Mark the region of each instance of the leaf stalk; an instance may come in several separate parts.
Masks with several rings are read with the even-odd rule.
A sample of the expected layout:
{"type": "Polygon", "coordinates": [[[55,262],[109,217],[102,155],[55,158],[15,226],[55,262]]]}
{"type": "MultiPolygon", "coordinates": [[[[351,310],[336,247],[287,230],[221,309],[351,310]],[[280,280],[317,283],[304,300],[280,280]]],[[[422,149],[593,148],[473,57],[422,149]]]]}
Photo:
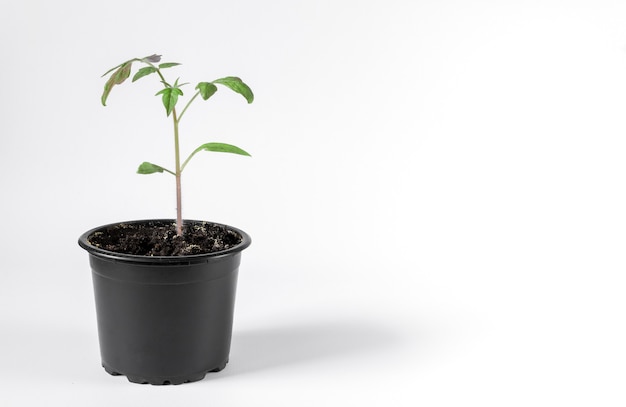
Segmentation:
{"type": "Polygon", "coordinates": [[[182,118],[184,114],[193,101],[200,95],[200,91],[197,91],[194,95],[187,103],[181,113],[178,120],[180,121],[182,118]]]}

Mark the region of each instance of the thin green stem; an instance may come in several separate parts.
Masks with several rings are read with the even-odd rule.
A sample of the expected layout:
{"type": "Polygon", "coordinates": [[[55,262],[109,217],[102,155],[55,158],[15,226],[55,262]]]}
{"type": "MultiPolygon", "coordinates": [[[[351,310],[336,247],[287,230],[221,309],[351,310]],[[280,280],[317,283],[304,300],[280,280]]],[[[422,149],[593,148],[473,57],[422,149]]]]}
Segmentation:
{"type": "Polygon", "coordinates": [[[181,168],[181,172],[183,171],[188,163],[193,156],[195,154],[193,153],[182,163],[181,168]]]}
{"type": "MultiPolygon", "coordinates": [[[[174,129],[175,161],[175,172],[173,173],[168,170],[164,170],[174,175],[176,180],[176,210],[177,214],[176,221],[176,232],[178,236],[182,236],[182,204],[181,171],[180,158],[179,135],[179,119],[175,108],[173,108],[172,113],[174,129]]],[[[162,74],[159,68],[148,62],[150,66],[154,67],[161,80],[166,86],[170,86],[162,74]]]]}
{"type": "Polygon", "coordinates": [[[200,93],[200,91],[199,91],[194,94],[194,95],[187,103],[181,113],[178,119],[180,123],[180,121],[190,105],[197,97],[200,93]]]}
{"type": "Polygon", "coordinates": [[[179,120],[177,117],[176,109],[174,107],[172,111],[174,127],[175,158],[175,163],[176,193],[176,204],[177,212],[176,227],[176,231],[178,236],[182,236],[182,209],[181,186],[181,170],[180,159],[179,136],[179,120]]]}
{"type": "MultiPolygon", "coordinates": [[[[175,159],[175,173],[165,169],[164,170],[174,175],[176,180],[176,210],[177,214],[176,221],[176,232],[178,236],[182,236],[182,202],[181,173],[182,171],[180,163],[179,131],[179,122],[180,118],[177,115],[176,109],[173,107],[172,112],[174,131],[175,159]]],[[[143,61],[154,68],[159,76],[163,84],[169,87],[171,87],[162,74],[159,68],[150,62],[143,61]]],[[[185,111],[191,101],[190,101],[185,108],[182,113],[185,111]]]]}
{"type": "Polygon", "coordinates": [[[195,154],[203,150],[204,149],[204,145],[202,145],[191,153],[183,163],[181,166],[181,172],[183,171],[188,163],[195,154]]]}
{"type": "Polygon", "coordinates": [[[160,78],[163,83],[167,84],[167,82],[161,72],[159,68],[153,64],[149,62],[144,61],[144,63],[146,63],[155,69],[160,78]]]}
{"type": "Polygon", "coordinates": [[[141,62],[148,64],[150,66],[155,69],[161,80],[166,86],[170,87],[169,83],[166,81],[159,68],[150,62],[141,60],[141,62]]]}

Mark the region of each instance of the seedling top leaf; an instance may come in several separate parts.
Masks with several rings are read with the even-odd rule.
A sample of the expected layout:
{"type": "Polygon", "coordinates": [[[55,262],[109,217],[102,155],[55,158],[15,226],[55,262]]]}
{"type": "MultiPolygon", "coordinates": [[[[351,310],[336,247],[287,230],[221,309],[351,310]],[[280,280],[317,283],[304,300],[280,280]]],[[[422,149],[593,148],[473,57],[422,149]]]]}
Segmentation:
{"type": "Polygon", "coordinates": [[[162,74],[161,70],[181,65],[175,62],[167,62],[158,64],[161,60],[161,56],[154,54],[143,58],[134,58],[124,62],[108,70],[103,76],[111,75],[105,84],[101,100],[102,105],[105,106],[110,93],[114,86],[122,84],[130,77],[132,66],[135,62],[146,65],[138,69],[133,77],[132,82],[153,74],[157,74],[163,87],[155,95],[161,95],[162,103],[165,108],[167,117],[172,117],[174,125],[175,170],[169,170],[164,167],[148,162],[143,162],[136,171],[140,174],[167,173],[174,175],[176,182],[177,212],[177,223],[176,227],[178,236],[182,234],[181,183],[182,172],[192,158],[200,151],[221,152],[247,156],[251,156],[247,152],[240,148],[230,144],[213,142],[203,144],[194,150],[181,165],[180,159],[179,136],[179,123],[190,105],[199,95],[204,101],[210,98],[219,90],[217,85],[221,85],[243,96],[248,103],[252,103],[254,99],[253,91],[240,78],[232,76],[217,79],[210,82],[199,82],[194,89],[195,93],[185,105],[180,114],[177,114],[176,107],[179,101],[179,97],[184,95],[181,87],[189,83],[179,84],[179,77],[171,85],[162,74]]]}

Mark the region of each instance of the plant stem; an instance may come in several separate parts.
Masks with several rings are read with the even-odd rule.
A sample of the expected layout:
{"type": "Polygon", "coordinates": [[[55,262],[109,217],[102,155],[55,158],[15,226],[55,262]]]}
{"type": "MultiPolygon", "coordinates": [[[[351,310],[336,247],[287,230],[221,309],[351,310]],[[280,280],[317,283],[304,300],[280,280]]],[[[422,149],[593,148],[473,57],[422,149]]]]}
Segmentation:
{"type": "MultiPolygon", "coordinates": [[[[175,159],[175,173],[174,173],[176,181],[176,210],[177,214],[176,221],[176,230],[177,236],[182,236],[182,205],[181,170],[180,159],[179,136],[179,119],[175,108],[173,108],[172,113],[174,128],[175,159]]],[[[154,65],[148,62],[149,65],[155,68],[157,73],[161,79],[162,83],[169,87],[170,86],[166,81],[160,70],[154,65]]],[[[187,108],[190,102],[189,102],[183,111],[187,108]]]]}
{"type": "Polygon", "coordinates": [[[163,83],[168,86],[169,86],[161,72],[157,67],[150,63],[149,65],[156,69],[157,74],[158,74],[161,79],[162,83],[163,83]]]}
{"type": "Polygon", "coordinates": [[[176,193],[176,204],[177,212],[176,227],[176,231],[178,236],[182,236],[182,209],[181,186],[181,167],[180,163],[179,142],[179,131],[178,126],[179,122],[177,116],[175,108],[173,108],[172,111],[174,126],[175,159],[175,163],[176,193]]]}
{"type": "Polygon", "coordinates": [[[194,95],[188,102],[185,106],[178,119],[180,121],[182,118],[187,109],[190,105],[196,98],[200,93],[200,91],[199,91],[194,94],[194,95]]]}

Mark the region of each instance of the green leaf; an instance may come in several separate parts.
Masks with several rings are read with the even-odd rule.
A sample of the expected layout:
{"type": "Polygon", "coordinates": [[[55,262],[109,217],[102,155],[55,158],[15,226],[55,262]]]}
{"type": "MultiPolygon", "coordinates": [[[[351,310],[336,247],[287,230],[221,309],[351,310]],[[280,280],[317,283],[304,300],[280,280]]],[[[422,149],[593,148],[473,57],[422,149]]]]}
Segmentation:
{"type": "Polygon", "coordinates": [[[133,77],[132,82],[134,82],[143,77],[156,72],[158,70],[154,67],[150,66],[146,67],[144,67],[138,70],[134,76],[133,77]]]}
{"type": "Polygon", "coordinates": [[[222,143],[206,143],[197,148],[194,152],[195,153],[203,150],[207,151],[218,152],[230,153],[247,156],[250,156],[250,154],[240,148],[233,145],[222,143]]]}
{"type": "Polygon", "coordinates": [[[133,59],[120,65],[117,70],[113,73],[109,79],[105,84],[104,90],[101,99],[103,106],[106,106],[106,101],[113,87],[114,86],[123,83],[130,75],[133,59]]]}
{"type": "Polygon", "coordinates": [[[184,169],[187,164],[195,154],[201,151],[205,151],[220,152],[229,153],[247,156],[250,156],[250,154],[240,148],[233,145],[222,143],[206,143],[200,146],[192,152],[182,165],[180,170],[184,169]]]}
{"type": "Polygon", "coordinates": [[[162,167],[148,162],[143,162],[138,168],[137,173],[140,174],[144,174],[161,173],[168,170],[166,170],[162,167]]]}
{"type": "Polygon", "coordinates": [[[196,87],[196,89],[200,91],[200,93],[201,97],[205,100],[209,99],[218,89],[217,88],[213,83],[207,82],[200,82],[196,87]]]}
{"type": "Polygon", "coordinates": [[[180,78],[177,78],[174,84],[174,87],[177,88],[178,88],[185,85],[189,84],[189,82],[187,82],[180,84],[178,82],[180,78]]]}
{"type": "Polygon", "coordinates": [[[177,87],[166,87],[157,93],[156,95],[163,94],[162,98],[163,104],[166,108],[167,116],[169,116],[174,108],[178,100],[178,96],[183,95],[183,92],[177,87]]]}
{"type": "Polygon", "coordinates": [[[130,75],[132,65],[132,61],[131,61],[124,63],[119,69],[112,74],[111,79],[113,79],[115,83],[116,84],[120,84],[124,82],[130,75]]]}
{"type": "Polygon", "coordinates": [[[120,64],[110,69],[101,76],[102,77],[106,76],[107,75],[118,68],[124,64],[120,64]]]}
{"type": "Polygon", "coordinates": [[[179,63],[170,62],[166,63],[163,63],[159,65],[159,69],[163,69],[175,66],[182,65],[179,63]]]}
{"type": "Polygon", "coordinates": [[[125,64],[135,62],[133,61],[138,61],[146,63],[155,63],[160,61],[161,56],[159,55],[154,54],[152,55],[147,57],[141,58],[134,58],[116,66],[110,69],[101,76],[103,77],[107,75],[121,66],[125,64]]]}
{"type": "Polygon", "coordinates": [[[215,83],[221,84],[226,86],[232,90],[244,96],[248,103],[252,103],[254,99],[254,96],[252,91],[240,78],[236,77],[226,77],[225,78],[221,78],[212,82],[215,83]]]}

